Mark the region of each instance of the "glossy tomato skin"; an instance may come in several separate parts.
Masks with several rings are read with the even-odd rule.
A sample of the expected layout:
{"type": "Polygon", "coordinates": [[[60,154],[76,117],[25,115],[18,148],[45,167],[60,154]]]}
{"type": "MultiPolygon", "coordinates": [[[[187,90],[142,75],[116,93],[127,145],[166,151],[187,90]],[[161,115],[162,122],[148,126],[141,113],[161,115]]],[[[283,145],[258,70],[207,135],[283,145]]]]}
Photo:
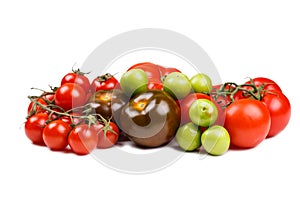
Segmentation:
{"type": "Polygon", "coordinates": [[[95,104],[94,106],[95,108],[95,112],[100,115],[106,119],[110,119],[112,116],[112,111],[111,107],[112,101],[113,92],[112,90],[108,91],[103,90],[99,90],[91,97],[89,101],[95,104]]]}
{"type": "MultiPolygon", "coordinates": [[[[264,83],[264,88],[262,89],[267,90],[271,90],[275,91],[282,92],[282,91],[278,84],[274,81],[268,78],[262,77],[257,77],[253,79],[254,85],[257,87],[259,87],[263,85],[264,83]]],[[[247,81],[246,84],[250,84],[251,82],[252,81],[247,81]]]]}
{"type": "Polygon", "coordinates": [[[111,129],[106,131],[106,133],[103,128],[98,131],[98,139],[97,148],[107,148],[111,147],[117,143],[119,136],[119,130],[117,125],[113,122],[109,122],[109,129],[111,129]]]}
{"type": "Polygon", "coordinates": [[[68,143],[70,146],[72,151],[77,154],[80,155],[84,155],[88,154],[96,148],[98,142],[98,138],[97,134],[98,130],[97,128],[93,126],[89,126],[88,124],[81,124],[79,125],[74,127],[70,132],[68,138],[68,143]]]}
{"type": "Polygon", "coordinates": [[[230,135],[231,145],[240,148],[253,148],[259,144],[265,139],[269,132],[271,123],[271,119],[269,111],[267,107],[261,102],[257,100],[249,99],[243,99],[236,101],[226,108],[226,115],[224,127],[227,129],[230,135]]]}
{"type": "Polygon", "coordinates": [[[38,98],[34,101],[31,101],[28,107],[27,112],[28,115],[35,113],[44,112],[45,110],[40,106],[35,103],[38,102],[43,105],[47,106],[48,105],[44,98],[38,98]]]}
{"type": "Polygon", "coordinates": [[[176,131],[180,124],[180,109],[175,100],[164,91],[156,90],[150,90],[146,92],[138,95],[133,98],[124,106],[120,115],[120,126],[121,128],[131,140],[139,146],[146,147],[156,147],[164,145],[171,141],[171,140],[175,135],[176,131]]]}
{"type": "Polygon", "coordinates": [[[42,135],[43,134],[43,130],[46,125],[46,123],[48,119],[48,114],[44,113],[38,113],[28,118],[25,124],[25,132],[27,137],[35,144],[43,145],[44,143],[42,135]]]}
{"type": "Polygon", "coordinates": [[[86,101],[86,93],[84,89],[78,85],[73,83],[67,83],[59,87],[55,93],[54,100],[55,98],[55,104],[60,107],[64,109],[66,111],[71,109],[77,107],[84,105],[86,101]]]}
{"type": "Polygon", "coordinates": [[[291,113],[291,107],[290,103],[288,99],[283,93],[276,91],[267,91],[269,92],[265,92],[261,101],[266,105],[270,113],[271,119],[271,126],[268,134],[267,137],[272,137],[276,135],[282,131],[287,125],[290,119],[291,113]]]}
{"type": "Polygon", "coordinates": [[[213,102],[217,108],[218,112],[218,117],[216,122],[214,123],[218,125],[222,125],[224,124],[225,116],[225,109],[222,109],[220,105],[209,96],[205,94],[201,93],[191,93],[181,101],[180,100],[181,116],[181,124],[185,124],[186,123],[191,122],[191,120],[189,116],[189,109],[193,102],[199,99],[205,99],[209,100],[213,102]]]}
{"type": "Polygon", "coordinates": [[[63,150],[67,147],[68,143],[68,139],[67,141],[69,131],[71,130],[71,126],[67,123],[61,120],[55,120],[46,125],[43,131],[43,139],[47,147],[48,147],[53,150],[63,150]]]}
{"type": "Polygon", "coordinates": [[[86,92],[89,90],[90,86],[90,82],[88,78],[82,74],[77,73],[73,72],[67,74],[62,78],[61,83],[61,85],[64,85],[66,83],[74,83],[78,85],[83,88],[86,92]]]}
{"type": "Polygon", "coordinates": [[[92,92],[96,92],[100,90],[108,90],[119,89],[120,87],[118,80],[112,75],[108,73],[107,74],[97,77],[92,81],[91,86],[90,88],[92,92]]]}

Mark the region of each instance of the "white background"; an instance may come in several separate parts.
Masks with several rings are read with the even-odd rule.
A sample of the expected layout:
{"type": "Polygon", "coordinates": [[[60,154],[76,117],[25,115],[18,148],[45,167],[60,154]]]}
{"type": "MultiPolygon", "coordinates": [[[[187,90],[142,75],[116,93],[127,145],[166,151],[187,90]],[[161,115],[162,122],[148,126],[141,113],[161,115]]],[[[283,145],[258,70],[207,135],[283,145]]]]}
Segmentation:
{"type": "Polygon", "coordinates": [[[299,182],[300,178],[299,151],[299,98],[298,73],[294,71],[300,66],[299,54],[300,50],[300,7],[296,1],[188,1],[139,1],[104,1],[109,3],[97,1],[15,1],[0,1],[0,28],[1,104],[1,130],[0,199],[102,199],[106,198],[123,199],[127,198],[134,199],[251,199],[273,198],[284,199],[299,199],[299,182]],[[244,81],[246,77],[265,76],[277,81],[292,103],[292,118],[287,128],[278,136],[265,141],[255,148],[247,151],[230,151],[222,157],[211,157],[200,160],[196,154],[187,154],[174,164],[159,172],[143,175],[130,175],[117,172],[102,165],[89,156],[78,156],[71,154],[52,152],[46,148],[32,145],[26,137],[22,125],[25,119],[28,102],[27,97],[32,92],[29,88],[34,86],[46,89],[48,84],[58,85],[62,76],[69,71],[74,64],[79,67],[93,50],[104,41],[117,34],[139,28],[162,28],[172,30],[185,35],[199,44],[208,54],[216,65],[223,81],[244,81]]]}

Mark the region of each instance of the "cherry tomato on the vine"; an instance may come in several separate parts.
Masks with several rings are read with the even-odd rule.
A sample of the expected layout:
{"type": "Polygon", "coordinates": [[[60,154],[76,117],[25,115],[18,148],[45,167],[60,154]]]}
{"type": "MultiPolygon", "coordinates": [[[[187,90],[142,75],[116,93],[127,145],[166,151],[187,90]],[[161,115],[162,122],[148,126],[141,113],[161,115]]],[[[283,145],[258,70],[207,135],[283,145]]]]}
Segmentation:
{"type": "Polygon", "coordinates": [[[44,113],[41,112],[34,115],[27,119],[27,120],[25,123],[25,132],[27,137],[35,144],[44,144],[43,138],[42,136],[43,130],[46,125],[46,121],[48,120],[48,114],[44,113]]]}
{"type": "Polygon", "coordinates": [[[28,116],[29,114],[33,114],[45,111],[42,107],[41,109],[41,106],[37,105],[36,101],[37,102],[38,102],[43,105],[47,106],[48,105],[44,98],[38,98],[34,101],[31,101],[28,107],[27,112],[28,116]]]}
{"type": "Polygon", "coordinates": [[[97,147],[100,148],[108,148],[113,146],[118,141],[119,135],[119,129],[117,125],[113,122],[109,122],[109,126],[108,127],[104,127],[102,124],[102,128],[99,129],[98,134],[98,142],[97,147]]]}
{"type": "Polygon", "coordinates": [[[79,155],[84,155],[88,154],[96,148],[98,141],[98,134],[97,136],[98,129],[94,126],[93,125],[89,126],[88,124],[81,124],[79,125],[74,127],[70,132],[68,138],[68,142],[73,152],[79,155]]]}
{"type": "Polygon", "coordinates": [[[67,111],[67,110],[84,105],[86,102],[86,93],[84,89],[80,86],[76,84],[72,83],[67,83],[59,87],[55,93],[55,104],[60,107],[67,111]]]}
{"type": "Polygon", "coordinates": [[[68,133],[70,132],[71,128],[71,126],[67,123],[62,120],[55,120],[47,124],[43,130],[43,139],[47,147],[48,147],[53,150],[63,150],[67,147],[68,143],[68,133]]]}
{"type": "Polygon", "coordinates": [[[120,87],[118,80],[112,75],[108,73],[101,76],[96,77],[92,82],[90,88],[92,92],[95,92],[101,90],[108,90],[119,89],[120,87]]]}
{"type": "Polygon", "coordinates": [[[89,79],[85,76],[84,77],[84,73],[83,73],[78,70],[67,74],[63,77],[61,81],[61,85],[64,85],[66,83],[74,83],[78,85],[83,88],[87,93],[90,87],[90,83],[89,79]]]}

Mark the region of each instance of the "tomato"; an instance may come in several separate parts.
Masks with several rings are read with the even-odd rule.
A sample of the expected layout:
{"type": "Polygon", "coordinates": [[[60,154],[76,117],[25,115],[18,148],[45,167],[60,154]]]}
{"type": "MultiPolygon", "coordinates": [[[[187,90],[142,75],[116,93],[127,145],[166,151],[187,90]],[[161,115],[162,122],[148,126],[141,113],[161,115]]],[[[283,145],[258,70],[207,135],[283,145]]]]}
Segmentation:
{"type": "Polygon", "coordinates": [[[43,130],[46,125],[46,123],[48,119],[48,114],[44,113],[38,113],[28,118],[25,124],[25,132],[27,137],[35,144],[44,144],[43,138],[42,136],[43,130]]]}
{"type": "Polygon", "coordinates": [[[191,122],[188,123],[183,125],[177,130],[175,139],[180,147],[185,151],[193,151],[200,147],[201,146],[201,142],[200,137],[201,137],[201,133],[197,126],[191,122]]]}
{"type": "Polygon", "coordinates": [[[45,111],[42,107],[41,109],[41,106],[37,105],[36,102],[38,102],[43,105],[47,106],[48,105],[44,98],[38,98],[33,101],[31,101],[29,105],[27,110],[27,114],[29,115],[45,111]]]}
{"type": "Polygon", "coordinates": [[[212,82],[210,78],[210,77],[205,74],[201,73],[196,73],[190,80],[190,82],[194,91],[195,92],[200,93],[207,93],[207,94],[211,92],[212,88],[212,82]]]}
{"type": "Polygon", "coordinates": [[[107,91],[103,90],[99,90],[90,98],[89,102],[95,103],[94,104],[95,111],[98,115],[99,114],[106,119],[110,119],[112,116],[112,111],[111,106],[112,102],[113,90],[107,91]]]}
{"type": "Polygon", "coordinates": [[[262,142],[266,137],[270,129],[271,119],[269,111],[267,107],[261,102],[257,100],[251,99],[242,99],[234,102],[226,108],[226,115],[225,122],[224,126],[229,133],[232,145],[241,148],[251,148],[256,146],[262,142]]]}
{"type": "Polygon", "coordinates": [[[81,123],[82,121],[82,119],[78,116],[82,116],[81,115],[80,113],[68,113],[72,116],[67,116],[65,115],[60,117],[59,119],[66,123],[70,125],[77,125],[81,123]]]}
{"type": "Polygon", "coordinates": [[[170,68],[165,67],[149,62],[145,62],[143,63],[139,63],[134,65],[130,67],[127,71],[129,71],[133,69],[141,69],[146,72],[149,81],[148,84],[148,90],[151,89],[155,89],[162,90],[162,81],[164,77],[173,72],[179,72],[181,71],[175,68],[170,68]]]}
{"type": "Polygon", "coordinates": [[[164,91],[156,90],[149,90],[148,92],[142,93],[131,98],[129,102],[122,108],[120,115],[120,127],[133,142],[139,146],[146,147],[156,147],[164,145],[171,141],[175,135],[176,131],[180,124],[180,109],[175,100],[164,91]]]}
{"type": "Polygon", "coordinates": [[[221,155],[228,151],[230,144],[230,136],[228,132],[224,127],[217,125],[210,127],[202,133],[201,138],[201,142],[203,147],[209,154],[214,155],[221,155]]]}
{"type": "Polygon", "coordinates": [[[67,83],[59,87],[55,93],[55,104],[60,107],[67,111],[67,110],[84,105],[86,101],[86,93],[84,89],[78,85],[73,83],[67,83]]]}
{"type": "Polygon", "coordinates": [[[101,90],[108,90],[119,89],[119,83],[117,79],[112,75],[108,73],[101,76],[96,77],[92,82],[90,88],[92,92],[95,92],[101,90]]]}
{"type": "Polygon", "coordinates": [[[121,88],[125,93],[126,95],[130,97],[136,94],[137,94],[147,91],[148,79],[146,72],[140,69],[132,69],[132,70],[125,72],[122,76],[120,80],[120,84],[121,88]]]}
{"type": "Polygon", "coordinates": [[[217,108],[214,104],[214,103],[209,100],[205,99],[199,99],[195,101],[194,101],[190,107],[189,110],[189,116],[192,122],[197,125],[202,127],[206,127],[210,126],[216,122],[218,116],[218,112],[217,108]]]}
{"type": "Polygon", "coordinates": [[[90,126],[87,124],[81,124],[79,125],[74,127],[70,132],[68,138],[68,143],[70,146],[72,151],[77,154],[80,155],[84,155],[88,154],[96,148],[98,142],[98,138],[97,134],[98,130],[95,126],[90,126]]]}
{"type": "Polygon", "coordinates": [[[209,100],[213,102],[217,108],[218,112],[218,117],[216,122],[215,123],[215,124],[222,125],[224,124],[225,114],[225,109],[222,109],[220,105],[209,96],[205,94],[201,93],[191,93],[181,101],[180,100],[181,116],[181,124],[184,124],[191,121],[189,115],[189,109],[193,102],[197,100],[198,99],[205,99],[209,100]]]}
{"type": "Polygon", "coordinates": [[[109,122],[109,126],[107,127],[102,127],[98,133],[98,142],[97,147],[100,148],[108,148],[113,146],[118,141],[119,135],[119,130],[117,125],[113,122],[109,122]]]}
{"type": "Polygon", "coordinates": [[[61,120],[55,120],[46,125],[43,131],[43,139],[47,147],[48,147],[53,150],[63,150],[67,147],[68,143],[68,139],[67,141],[69,131],[71,130],[71,126],[67,123],[61,120]]]}
{"type": "Polygon", "coordinates": [[[67,74],[63,77],[61,81],[61,85],[64,85],[66,83],[74,83],[78,85],[83,88],[85,92],[88,92],[90,88],[90,83],[89,79],[85,76],[84,77],[84,73],[83,73],[78,70],[67,74]]]}
{"type": "Polygon", "coordinates": [[[166,76],[163,82],[163,90],[170,94],[173,98],[177,99],[181,99],[185,97],[191,92],[192,88],[191,84],[187,76],[184,74],[180,72],[172,72],[166,76]]]}
{"type": "Polygon", "coordinates": [[[271,126],[268,134],[267,137],[272,137],[276,135],[282,131],[287,125],[290,119],[291,113],[291,107],[290,103],[288,99],[283,93],[276,91],[268,91],[263,94],[263,97],[261,101],[266,105],[270,113],[271,119],[271,126]]]}
{"type": "MultiPolygon", "coordinates": [[[[258,77],[253,79],[253,82],[256,87],[259,87],[263,85],[264,83],[264,88],[262,89],[267,90],[271,90],[275,91],[282,92],[282,91],[278,84],[274,81],[270,79],[263,77],[258,77]]],[[[251,82],[252,81],[247,81],[246,84],[250,84],[251,82]]]]}

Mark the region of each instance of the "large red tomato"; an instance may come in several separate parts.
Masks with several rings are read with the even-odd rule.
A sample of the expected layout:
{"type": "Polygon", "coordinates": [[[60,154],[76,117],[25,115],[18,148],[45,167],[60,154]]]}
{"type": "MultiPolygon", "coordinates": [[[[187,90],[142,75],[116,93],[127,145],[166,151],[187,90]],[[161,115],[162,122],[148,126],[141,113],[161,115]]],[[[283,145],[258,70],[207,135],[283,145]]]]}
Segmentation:
{"type": "Polygon", "coordinates": [[[268,137],[272,137],[276,135],[282,131],[287,125],[290,119],[291,113],[291,107],[290,103],[288,99],[283,93],[274,91],[267,91],[269,92],[265,92],[261,101],[266,105],[270,113],[271,119],[271,125],[270,130],[267,136],[268,137]]]}
{"type": "Polygon", "coordinates": [[[232,103],[231,105],[227,107],[226,111],[226,115],[224,127],[227,129],[230,135],[231,144],[236,147],[243,148],[251,148],[256,146],[262,142],[265,139],[269,132],[271,123],[271,119],[269,111],[267,107],[260,101],[252,99],[242,99],[232,103]]]}

